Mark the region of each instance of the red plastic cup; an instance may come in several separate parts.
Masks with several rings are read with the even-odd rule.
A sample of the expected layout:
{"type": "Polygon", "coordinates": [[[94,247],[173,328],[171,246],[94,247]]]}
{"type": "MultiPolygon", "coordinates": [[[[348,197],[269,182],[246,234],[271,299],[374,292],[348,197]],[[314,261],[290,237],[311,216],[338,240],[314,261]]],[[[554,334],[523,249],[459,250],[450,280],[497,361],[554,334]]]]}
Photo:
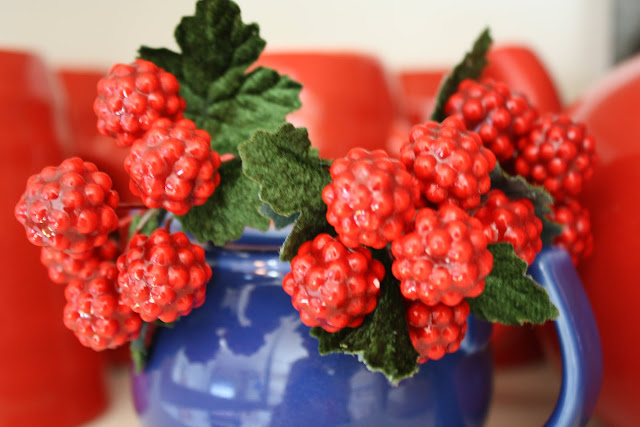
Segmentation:
{"type": "MultiPolygon", "coordinates": [[[[640,255],[640,193],[638,189],[640,182],[640,123],[638,119],[638,100],[640,96],[640,54],[611,71],[582,95],[580,100],[570,107],[567,112],[575,120],[585,123],[587,130],[595,139],[600,161],[595,170],[593,178],[586,185],[580,200],[590,213],[595,245],[592,255],[580,262],[579,271],[596,318],[601,337],[604,366],[603,382],[596,413],[605,425],[628,427],[640,425],[640,390],[637,385],[640,381],[640,340],[636,339],[633,331],[637,317],[636,312],[640,298],[640,283],[637,266],[640,255]]],[[[555,358],[559,358],[557,347],[549,336],[543,336],[543,341],[555,358]]]]}
{"type": "Polygon", "coordinates": [[[40,249],[27,242],[24,228],[13,216],[14,207],[25,189],[27,178],[48,165],[58,165],[62,159],[52,76],[39,58],[27,53],[0,51],[0,127],[3,131],[0,152],[0,190],[3,196],[0,218],[4,226],[0,247],[0,269],[3,279],[0,283],[0,365],[4,370],[0,377],[0,426],[73,426],[88,421],[103,411],[106,406],[103,358],[97,353],[81,345],[70,330],[63,326],[64,288],[51,282],[44,267],[39,260],[40,249]]]}
{"type": "Polygon", "coordinates": [[[392,78],[376,58],[364,54],[341,52],[265,52],[258,60],[257,65],[269,67],[289,76],[303,85],[301,96],[302,108],[290,114],[287,118],[294,125],[307,128],[312,145],[318,149],[321,157],[336,158],[345,155],[351,148],[360,147],[370,150],[385,148],[392,129],[397,108],[392,78]]]}
{"type": "Polygon", "coordinates": [[[531,104],[541,113],[558,113],[562,108],[562,103],[558,91],[548,70],[540,58],[528,48],[515,45],[497,46],[490,50],[487,56],[488,63],[483,72],[483,76],[506,83],[511,89],[525,95],[531,104]]]}

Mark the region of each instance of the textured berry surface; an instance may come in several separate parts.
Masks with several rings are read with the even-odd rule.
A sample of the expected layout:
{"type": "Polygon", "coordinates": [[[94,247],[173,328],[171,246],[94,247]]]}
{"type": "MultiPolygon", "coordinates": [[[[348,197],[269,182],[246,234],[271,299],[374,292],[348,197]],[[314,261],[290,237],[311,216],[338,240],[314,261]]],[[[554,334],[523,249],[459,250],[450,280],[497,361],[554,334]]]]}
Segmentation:
{"type": "Polygon", "coordinates": [[[120,301],[117,286],[118,271],[114,262],[104,261],[87,277],[77,277],[70,280],[65,289],[65,295],[67,303],[64,309],[63,319],[65,326],[73,331],[82,344],[95,350],[100,350],[116,348],[138,337],[142,324],[141,317],[120,301]]]}
{"type": "Polygon", "coordinates": [[[78,277],[86,277],[99,266],[102,261],[115,261],[118,254],[118,250],[117,243],[112,239],[108,239],[105,244],[86,254],[86,256],[79,258],[74,258],[63,252],[58,251],[45,247],[41,248],[41,255],[40,259],[42,263],[47,269],[50,278],[54,283],[61,284],[66,284],[72,279],[78,277]]]}
{"type": "Polygon", "coordinates": [[[363,321],[365,316],[375,309],[380,290],[380,282],[384,276],[383,264],[372,258],[370,251],[363,247],[350,249],[336,239],[327,234],[320,234],[312,241],[307,241],[300,246],[297,256],[291,261],[291,271],[283,278],[283,289],[291,296],[294,308],[299,311],[302,322],[309,327],[319,326],[329,332],[335,332],[346,327],[358,327],[363,321]]]}
{"type": "Polygon", "coordinates": [[[516,144],[519,137],[525,135],[530,131],[537,116],[537,112],[531,106],[526,98],[522,95],[512,92],[505,84],[488,79],[478,82],[467,78],[461,82],[456,93],[449,98],[445,105],[445,114],[463,120],[467,129],[478,133],[486,147],[492,151],[501,164],[506,163],[513,157],[516,144]]]}
{"type": "Polygon", "coordinates": [[[580,260],[591,255],[594,247],[594,240],[591,228],[591,224],[589,211],[585,208],[581,206],[577,200],[571,199],[554,205],[550,219],[562,225],[563,227],[561,234],[554,238],[553,244],[567,250],[572,258],[574,265],[578,264],[580,260]]]}
{"type": "Polygon", "coordinates": [[[416,182],[399,161],[391,158],[383,150],[368,151],[358,147],[349,151],[347,155],[334,161],[330,169],[332,182],[323,189],[322,196],[327,206],[327,221],[333,225],[341,240],[348,247],[356,247],[361,244],[379,249],[402,234],[415,215],[415,204],[419,197],[419,190],[416,182]]]}
{"type": "Polygon", "coordinates": [[[118,195],[112,188],[112,182],[108,175],[98,171],[95,165],[76,157],[65,160],[57,167],[46,167],[39,174],[31,176],[27,182],[26,190],[17,204],[14,213],[19,222],[25,226],[28,239],[35,245],[48,247],[55,250],[64,252],[74,257],[85,258],[93,248],[105,244],[109,233],[117,228],[118,220],[115,210],[119,201],[118,195]]]}
{"type": "Polygon", "coordinates": [[[511,200],[500,190],[496,189],[489,192],[483,205],[473,215],[480,220],[485,227],[485,231],[490,243],[505,242],[510,243],[514,246],[515,254],[530,265],[542,247],[541,233],[543,228],[542,221],[536,216],[532,202],[526,198],[511,200]]]}
{"type": "Polygon", "coordinates": [[[180,87],[177,78],[149,61],[139,59],[131,64],[117,64],[112,67],[108,75],[99,81],[97,86],[98,94],[94,104],[94,111],[98,118],[97,125],[98,131],[103,135],[115,137],[119,146],[129,146],[137,139],[143,136],[155,120],[164,117],[174,120],[182,119],[185,108],[185,102],[179,95],[180,87]]]}
{"type": "Polygon", "coordinates": [[[529,135],[519,140],[518,145],[518,153],[515,163],[515,171],[532,183],[544,186],[554,198],[556,202],[578,195],[582,190],[584,183],[592,177],[594,167],[597,162],[597,156],[595,152],[595,141],[593,137],[587,134],[584,124],[573,122],[568,116],[560,115],[545,115],[538,120],[529,135]]]}
{"type": "Polygon", "coordinates": [[[157,229],[149,236],[137,234],[130,240],[127,250],[118,259],[117,264],[119,272],[118,281],[122,301],[141,316],[143,320],[149,322],[159,319],[164,322],[173,322],[180,316],[184,316],[203,304],[205,299],[206,285],[212,275],[212,271],[206,262],[203,248],[190,242],[187,236],[182,231],[171,234],[164,229],[157,229]]]}
{"type": "Polygon", "coordinates": [[[418,211],[415,222],[415,230],[394,241],[391,247],[395,259],[392,266],[393,275],[399,280],[402,294],[408,300],[418,300],[430,306],[442,303],[451,306],[459,304],[465,297],[476,297],[484,290],[485,278],[491,271],[493,264],[493,257],[487,247],[488,241],[480,221],[470,216],[463,210],[453,205],[440,206],[437,211],[426,207],[418,211]]]}
{"type": "Polygon", "coordinates": [[[482,142],[476,133],[466,131],[462,122],[455,118],[447,118],[441,124],[431,121],[423,125],[417,125],[412,128],[409,141],[401,150],[401,160],[407,168],[419,181],[422,195],[431,203],[440,204],[447,202],[453,202],[467,209],[479,206],[481,195],[489,191],[491,184],[489,175],[496,165],[495,155],[482,146],[482,142]]]}
{"type": "Polygon", "coordinates": [[[134,195],[139,196],[147,207],[154,208],[162,207],[177,215],[185,215],[192,206],[202,205],[212,195],[220,181],[219,168],[221,164],[220,156],[210,148],[210,136],[206,131],[198,129],[192,121],[184,119],[174,123],[167,119],[159,119],[144,136],[133,144],[124,164],[125,169],[130,177],[130,189],[134,195]]]}
{"type": "Polygon", "coordinates": [[[417,363],[421,364],[431,360],[438,360],[448,353],[452,353],[458,350],[467,330],[467,318],[470,312],[470,308],[467,302],[463,300],[458,304],[452,307],[442,304],[438,304],[434,306],[428,306],[418,301],[411,302],[406,309],[406,317],[411,341],[414,348],[420,354],[417,363]]]}

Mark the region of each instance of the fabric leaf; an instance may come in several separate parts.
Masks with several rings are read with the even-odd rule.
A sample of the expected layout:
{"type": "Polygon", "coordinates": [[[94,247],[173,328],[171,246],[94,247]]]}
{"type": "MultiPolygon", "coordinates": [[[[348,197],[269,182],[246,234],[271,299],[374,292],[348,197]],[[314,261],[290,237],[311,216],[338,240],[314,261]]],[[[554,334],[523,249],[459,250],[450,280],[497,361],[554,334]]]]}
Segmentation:
{"type": "Polygon", "coordinates": [[[239,7],[232,0],[198,0],[194,16],[183,17],[175,32],[175,38],[182,52],[177,53],[165,48],[153,48],[142,46],[139,50],[139,57],[153,62],[176,76],[181,86],[181,94],[186,102],[185,117],[191,119],[201,128],[209,132],[212,138],[212,148],[221,154],[228,153],[237,154],[237,145],[248,138],[258,129],[274,130],[286,120],[286,115],[300,107],[299,93],[301,89],[300,84],[270,69],[259,67],[248,73],[247,69],[257,60],[265,46],[265,41],[260,37],[258,24],[246,24],[242,21],[239,7]]]}
{"type": "Polygon", "coordinates": [[[433,113],[430,119],[439,122],[446,118],[444,111],[444,107],[447,101],[457,90],[460,83],[465,79],[478,79],[487,63],[486,55],[492,43],[492,39],[488,27],[480,35],[473,44],[471,51],[467,53],[461,62],[457,64],[443,82],[438,92],[433,113]]]}
{"type": "Polygon", "coordinates": [[[262,203],[258,197],[259,186],[242,173],[242,166],[239,158],[222,163],[219,172],[221,176],[221,184],[204,205],[192,207],[190,211],[185,215],[178,217],[182,225],[184,231],[192,234],[201,242],[210,241],[220,246],[230,241],[240,238],[245,228],[249,227],[265,231],[269,228],[270,221],[260,213],[262,203]]]}
{"type": "Polygon", "coordinates": [[[274,133],[257,131],[250,140],[241,144],[239,150],[245,175],[260,185],[260,199],[269,205],[275,213],[287,217],[299,213],[297,220],[281,251],[281,260],[292,260],[300,244],[315,237],[319,232],[333,232],[332,228],[326,221],[326,208],[321,195],[323,189],[331,180],[326,161],[318,157],[309,140],[307,130],[303,128],[296,128],[290,124],[284,124],[274,133]]]}
{"type": "Polygon", "coordinates": [[[529,183],[521,176],[511,176],[505,173],[497,163],[495,168],[491,173],[491,188],[502,190],[508,198],[512,199],[527,198],[533,203],[536,216],[542,221],[543,227],[541,237],[544,245],[552,244],[553,238],[562,232],[562,226],[550,220],[549,215],[552,211],[552,206],[554,202],[553,197],[542,187],[533,185],[529,183]]]}
{"type": "Polygon", "coordinates": [[[486,279],[485,289],[479,297],[467,299],[473,314],[480,318],[491,322],[512,325],[519,325],[526,323],[541,324],[558,317],[559,313],[557,309],[550,300],[547,291],[526,274],[527,264],[516,255],[512,245],[508,243],[496,243],[488,246],[494,258],[493,270],[486,279]]]}
{"type": "MultiPolygon", "coordinates": [[[[357,328],[345,328],[335,333],[330,333],[318,327],[312,329],[311,334],[319,340],[319,352],[323,355],[337,352],[341,352],[358,355],[359,359],[371,370],[382,372],[392,384],[396,384],[402,379],[410,377],[418,371],[417,359],[418,354],[413,347],[409,335],[404,310],[404,303],[397,280],[392,276],[389,257],[384,255],[386,274],[381,284],[381,294],[375,311],[366,317],[362,325],[357,328]]],[[[376,251],[375,257],[380,259],[382,251],[376,251]]]]}

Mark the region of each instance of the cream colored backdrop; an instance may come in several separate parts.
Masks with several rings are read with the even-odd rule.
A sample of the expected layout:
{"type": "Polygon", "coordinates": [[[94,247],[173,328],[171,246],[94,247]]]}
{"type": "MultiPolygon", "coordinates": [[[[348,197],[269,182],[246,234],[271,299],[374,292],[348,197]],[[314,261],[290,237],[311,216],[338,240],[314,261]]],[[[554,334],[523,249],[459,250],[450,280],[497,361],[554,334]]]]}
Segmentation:
{"type": "MultiPolygon", "coordinates": [[[[539,54],[550,69],[566,101],[571,101],[590,83],[603,73],[611,61],[611,0],[322,0],[238,0],[246,20],[260,23],[262,34],[272,49],[309,48],[358,49],[379,55],[391,69],[435,65],[447,65],[457,60],[480,30],[489,25],[498,43],[516,42],[529,45],[539,54]]],[[[37,51],[52,65],[97,65],[106,67],[113,62],[130,62],[140,44],[173,47],[172,30],[180,16],[193,12],[194,0],[0,0],[0,48],[24,48],[37,51]]]]}

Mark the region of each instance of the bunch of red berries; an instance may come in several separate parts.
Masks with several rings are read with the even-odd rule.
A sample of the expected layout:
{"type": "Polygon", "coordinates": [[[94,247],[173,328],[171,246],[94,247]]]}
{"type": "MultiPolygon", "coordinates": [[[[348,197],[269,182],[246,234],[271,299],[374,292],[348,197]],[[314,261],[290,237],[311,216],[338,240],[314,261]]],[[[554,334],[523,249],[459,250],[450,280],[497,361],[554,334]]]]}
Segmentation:
{"type": "MultiPolygon", "coordinates": [[[[468,79],[461,82],[456,93],[449,98],[445,106],[445,115],[462,120],[467,129],[477,132],[485,146],[493,152],[504,170],[521,176],[532,184],[544,187],[554,199],[553,212],[549,218],[563,225],[564,233],[554,238],[554,244],[567,249],[576,264],[580,258],[590,255],[593,245],[589,215],[576,199],[585,184],[592,176],[598,158],[595,152],[595,140],[587,133],[584,124],[574,122],[565,115],[546,114],[540,117],[525,96],[512,91],[502,83],[489,80],[476,81],[468,79]]],[[[530,264],[541,243],[535,236],[541,225],[534,217],[532,209],[524,199],[508,201],[504,194],[492,193],[475,215],[484,222],[490,241],[506,241],[513,244],[519,256],[530,264]]]]}
{"type": "Polygon", "coordinates": [[[335,160],[330,169],[332,182],[323,189],[322,196],[327,206],[326,220],[335,228],[337,238],[324,233],[302,245],[291,263],[292,271],[284,277],[283,286],[304,323],[310,326],[319,326],[330,332],[360,325],[375,308],[386,271],[380,262],[372,258],[371,250],[390,246],[393,261],[391,272],[400,283],[400,290],[406,302],[405,313],[409,335],[421,364],[430,359],[438,359],[458,349],[466,331],[469,306],[465,298],[478,296],[484,289],[485,277],[491,272],[493,260],[482,224],[465,210],[477,206],[490,187],[489,174],[496,164],[495,156],[483,146],[477,134],[465,130],[460,120],[452,119],[439,124],[434,122],[412,128],[409,141],[403,148],[401,160],[394,159],[382,150],[370,151],[354,148],[345,157],[335,160]]]}
{"type": "MultiPolygon", "coordinates": [[[[205,286],[213,274],[205,261],[202,248],[191,243],[185,234],[156,229],[149,237],[135,233],[129,243],[117,243],[119,225],[125,225],[130,217],[119,219],[117,215],[119,196],[112,188],[112,179],[92,164],[74,156],[55,167],[47,167],[29,179],[24,193],[14,209],[16,217],[25,227],[28,240],[41,247],[41,261],[46,267],[53,282],[65,285],[64,324],[75,333],[81,343],[96,350],[117,347],[138,337],[143,323],[159,319],[169,323],[204,303],[205,286]]],[[[179,84],[174,76],[148,61],[138,60],[130,65],[117,64],[99,84],[94,110],[98,117],[98,131],[115,138],[118,145],[131,147],[124,166],[131,178],[130,189],[149,208],[163,208],[177,215],[187,214],[191,207],[205,203],[219,184],[220,157],[210,146],[210,135],[182,117],[186,102],[179,96],[179,84]]]]}

